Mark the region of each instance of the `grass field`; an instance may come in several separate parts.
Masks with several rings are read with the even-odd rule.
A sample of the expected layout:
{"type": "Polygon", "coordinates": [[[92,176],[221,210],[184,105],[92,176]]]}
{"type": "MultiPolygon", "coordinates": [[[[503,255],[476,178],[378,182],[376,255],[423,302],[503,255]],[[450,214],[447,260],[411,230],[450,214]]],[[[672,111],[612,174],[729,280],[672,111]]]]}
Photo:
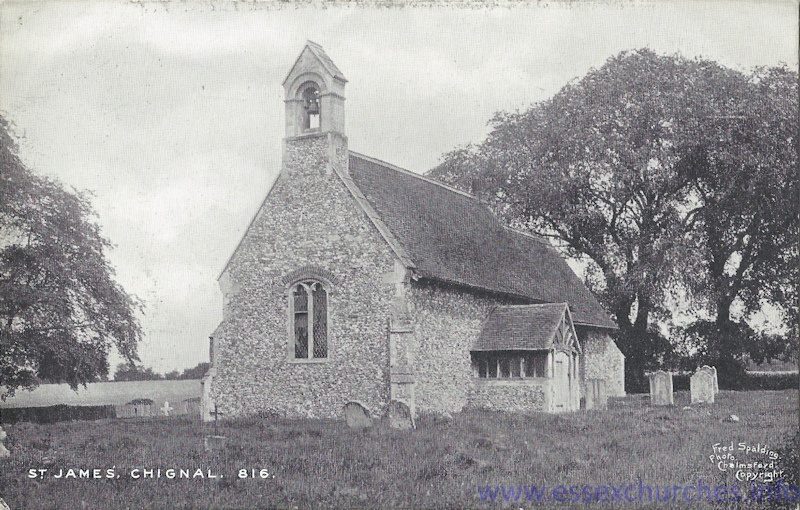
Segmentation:
{"type": "MultiPolygon", "coordinates": [[[[0,462],[0,493],[12,509],[216,508],[587,508],[585,503],[564,503],[527,501],[524,493],[513,505],[498,494],[495,502],[483,502],[476,486],[545,486],[549,492],[558,485],[628,485],[642,483],[652,487],[695,484],[698,478],[710,486],[739,484],[731,473],[722,472],[709,459],[713,444],[743,443],[777,449],[798,427],[798,391],[766,392],[720,392],[716,405],[683,410],[689,395],[679,391],[673,408],[649,408],[647,398],[636,394],[614,402],[607,412],[582,412],[565,415],[519,414],[473,411],[457,414],[450,420],[421,416],[416,432],[396,431],[381,423],[360,432],[349,430],[341,420],[290,420],[273,417],[247,418],[220,423],[220,430],[229,440],[221,452],[205,453],[202,438],[214,428],[181,418],[62,423],[50,425],[23,423],[7,427],[12,458],[0,462]],[[133,478],[130,474],[146,468],[166,470],[170,468],[204,472],[204,478],[133,478]],[[114,469],[114,478],[87,479],[55,478],[59,471],[70,469],[114,469]],[[269,477],[239,479],[239,470],[267,470],[269,477]],[[47,469],[43,477],[28,478],[29,469],[47,469]],[[741,417],[738,423],[722,421],[731,414],[741,417]]],[[[704,508],[709,503],[623,503],[617,500],[587,506],[606,508],[640,506],[663,508],[704,508]]],[[[738,459],[757,459],[736,453],[738,459]]]]}

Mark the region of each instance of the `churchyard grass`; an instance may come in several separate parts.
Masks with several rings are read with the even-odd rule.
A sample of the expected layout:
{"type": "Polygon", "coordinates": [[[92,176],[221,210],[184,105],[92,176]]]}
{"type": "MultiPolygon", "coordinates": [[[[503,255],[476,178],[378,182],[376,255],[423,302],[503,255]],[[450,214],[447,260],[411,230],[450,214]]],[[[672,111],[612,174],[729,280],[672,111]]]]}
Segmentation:
{"type": "MultiPolygon", "coordinates": [[[[416,432],[398,431],[378,421],[371,428],[355,432],[338,420],[290,420],[268,415],[220,422],[219,429],[228,439],[224,450],[206,454],[202,436],[213,433],[213,425],[181,418],[125,419],[40,425],[25,423],[6,426],[11,458],[0,462],[0,493],[12,509],[230,508],[587,508],[584,503],[529,503],[523,494],[518,503],[482,502],[476,486],[544,485],[550,490],[558,485],[630,485],[642,480],[651,486],[694,484],[699,478],[709,485],[738,483],[730,475],[719,471],[709,459],[713,444],[765,444],[775,451],[798,426],[798,391],[794,391],[720,392],[715,405],[695,405],[690,412],[681,409],[690,403],[688,392],[677,392],[674,407],[650,408],[646,394],[611,400],[609,410],[556,415],[470,411],[454,415],[451,420],[421,415],[416,432]],[[71,469],[114,469],[115,478],[85,479],[54,478],[60,470],[71,469]],[[203,470],[204,478],[166,478],[168,469],[203,470]],[[162,478],[131,478],[132,469],[160,469],[162,478]],[[30,469],[48,469],[43,477],[29,478],[30,469]],[[739,422],[722,421],[732,413],[741,418],[739,422]],[[242,468],[249,476],[243,479],[237,476],[242,468]]],[[[704,503],[650,503],[657,508],[704,508],[704,503]]],[[[616,502],[599,505],[607,509],[625,505],[616,502]]]]}

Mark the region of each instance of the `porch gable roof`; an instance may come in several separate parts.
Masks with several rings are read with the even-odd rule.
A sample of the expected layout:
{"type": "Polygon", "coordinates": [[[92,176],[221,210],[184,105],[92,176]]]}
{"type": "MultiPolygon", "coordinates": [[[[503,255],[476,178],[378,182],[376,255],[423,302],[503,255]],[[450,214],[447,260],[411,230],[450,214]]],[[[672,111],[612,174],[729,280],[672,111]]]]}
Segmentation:
{"type": "Polygon", "coordinates": [[[565,318],[569,321],[568,305],[564,303],[547,303],[543,304],[500,306],[494,308],[487,319],[479,336],[473,344],[471,351],[528,350],[548,350],[554,347],[558,329],[565,318]]]}

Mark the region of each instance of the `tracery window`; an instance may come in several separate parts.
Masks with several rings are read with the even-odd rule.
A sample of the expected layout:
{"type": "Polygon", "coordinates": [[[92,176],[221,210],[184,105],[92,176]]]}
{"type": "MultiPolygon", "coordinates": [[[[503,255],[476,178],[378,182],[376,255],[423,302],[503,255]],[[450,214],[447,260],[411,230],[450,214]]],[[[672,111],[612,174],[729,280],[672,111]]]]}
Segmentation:
{"type": "Polygon", "coordinates": [[[295,359],[323,359],[328,357],[328,293],[321,282],[314,280],[304,280],[292,285],[290,295],[290,309],[291,330],[293,334],[294,347],[293,351],[295,359]]]}

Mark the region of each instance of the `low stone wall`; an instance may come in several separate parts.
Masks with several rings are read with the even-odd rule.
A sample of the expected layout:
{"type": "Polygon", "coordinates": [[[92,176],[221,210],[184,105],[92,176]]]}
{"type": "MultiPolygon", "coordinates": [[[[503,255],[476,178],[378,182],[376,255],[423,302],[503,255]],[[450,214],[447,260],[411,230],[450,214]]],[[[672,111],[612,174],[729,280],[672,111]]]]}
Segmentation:
{"type": "Polygon", "coordinates": [[[550,380],[545,378],[536,378],[534,379],[506,380],[478,379],[475,382],[473,392],[470,399],[469,407],[511,412],[530,411],[547,411],[549,408],[550,380]]]}

